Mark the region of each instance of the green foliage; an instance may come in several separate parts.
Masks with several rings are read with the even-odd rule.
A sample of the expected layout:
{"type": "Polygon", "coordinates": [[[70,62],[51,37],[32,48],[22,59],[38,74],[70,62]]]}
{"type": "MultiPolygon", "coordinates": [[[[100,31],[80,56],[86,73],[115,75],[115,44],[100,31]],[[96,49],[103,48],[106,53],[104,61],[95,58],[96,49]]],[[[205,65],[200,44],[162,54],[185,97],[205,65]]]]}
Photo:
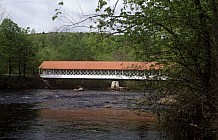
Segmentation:
{"type": "Polygon", "coordinates": [[[57,4],[59,5],[63,5],[65,3],[62,1],[57,4]]]}
{"type": "Polygon", "coordinates": [[[109,10],[111,6],[105,5],[106,0],[98,1],[103,5],[100,10],[104,11],[104,12],[99,20],[100,21],[98,26],[101,31],[107,31],[109,27],[112,31],[112,33],[117,33],[122,34],[129,39],[131,45],[140,54],[138,59],[145,61],[157,61],[162,63],[169,64],[171,80],[167,81],[166,87],[161,87],[163,92],[169,94],[176,94],[180,100],[178,100],[178,106],[171,108],[170,114],[166,117],[169,128],[178,129],[178,135],[188,134],[194,125],[197,129],[190,135],[184,135],[183,139],[188,139],[192,137],[191,139],[208,138],[211,132],[215,133],[212,129],[216,111],[215,107],[216,100],[214,99],[216,91],[215,85],[217,85],[216,77],[217,47],[218,45],[216,41],[218,36],[215,36],[217,31],[215,31],[217,22],[218,21],[212,20],[217,14],[215,9],[217,8],[214,1],[198,0],[191,1],[187,0],[181,1],[145,0],[125,0],[119,14],[116,10],[109,10]],[[178,127],[180,126],[193,126],[191,127],[178,127]]]}
{"type": "Polygon", "coordinates": [[[0,38],[1,42],[0,43],[0,47],[1,53],[0,51],[0,56],[3,61],[2,62],[3,67],[1,68],[3,69],[1,74],[6,74],[11,75],[12,73],[21,76],[21,74],[22,72],[25,77],[26,69],[27,64],[28,66],[29,59],[29,55],[31,52],[31,41],[26,37],[27,32],[26,30],[21,28],[15,23],[10,19],[4,19],[0,27],[0,38]]]}
{"type": "MultiPolygon", "coordinates": [[[[52,20],[53,20],[57,19],[60,14],[62,14],[62,12],[60,12],[60,7],[59,9],[55,9],[55,13],[56,12],[54,16],[52,16],[52,20]]],[[[65,2],[61,1],[57,4],[60,6],[64,5],[64,3],[65,2]]]]}
{"type": "Polygon", "coordinates": [[[46,34],[38,34],[32,35],[34,38],[34,44],[40,48],[37,53],[36,56],[40,63],[45,60],[81,60],[79,61],[86,60],[99,60],[104,61],[102,60],[115,61],[134,61],[135,57],[135,51],[129,46],[125,45],[129,43],[123,44],[124,40],[125,41],[122,36],[112,36],[108,38],[100,34],[96,33],[48,33],[46,34]]]}
{"type": "Polygon", "coordinates": [[[116,35],[112,36],[108,36],[108,34],[102,34],[92,33],[88,39],[88,46],[92,47],[92,51],[93,49],[95,54],[95,59],[98,60],[117,61],[134,61],[135,59],[135,53],[134,48],[128,45],[128,40],[127,40],[121,36],[116,35]]]}
{"type": "Polygon", "coordinates": [[[22,76],[20,75],[37,76],[38,74],[38,67],[43,61],[48,60],[80,60],[78,61],[87,60],[94,60],[121,61],[135,61],[135,49],[128,45],[128,40],[127,40],[121,36],[116,35],[108,37],[107,38],[108,34],[90,33],[59,33],[55,32],[38,34],[28,34],[30,29],[23,29],[19,27],[16,23],[9,19],[5,19],[3,23],[0,26],[0,52],[1,64],[0,75],[13,75],[22,76]]]}

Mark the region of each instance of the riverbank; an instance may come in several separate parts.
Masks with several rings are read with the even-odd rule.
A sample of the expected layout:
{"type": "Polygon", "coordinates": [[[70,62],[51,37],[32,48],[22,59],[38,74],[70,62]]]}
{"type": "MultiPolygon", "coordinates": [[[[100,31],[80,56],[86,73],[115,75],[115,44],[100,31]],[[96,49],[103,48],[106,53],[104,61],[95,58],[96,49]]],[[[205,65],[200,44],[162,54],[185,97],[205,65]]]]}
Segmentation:
{"type": "MultiPolygon", "coordinates": [[[[38,77],[26,77],[10,76],[12,77],[4,76],[0,76],[0,89],[43,89],[47,88],[50,89],[77,89],[78,87],[82,87],[86,90],[110,90],[112,80],[108,80],[88,79],[50,79],[44,80],[38,77]]],[[[150,81],[121,81],[123,80],[119,81],[119,85],[122,87],[121,90],[130,91],[140,91],[144,89],[149,89],[150,81]]]]}
{"type": "Polygon", "coordinates": [[[1,76],[0,79],[0,89],[37,89],[44,88],[46,86],[42,79],[35,77],[19,77],[15,76],[11,77],[1,76]]]}
{"type": "Polygon", "coordinates": [[[110,86],[111,81],[103,80],[104,81],[98,80],[87,80],[69,79],[54,79],[44,80],[38,77],[26,77],[10,76],[12,77],[4,76],[0,76],[0,89],[42,89],[75,89],[79,87],[83,87],[86,89],[104,90],[108,90],[110,86]]]}

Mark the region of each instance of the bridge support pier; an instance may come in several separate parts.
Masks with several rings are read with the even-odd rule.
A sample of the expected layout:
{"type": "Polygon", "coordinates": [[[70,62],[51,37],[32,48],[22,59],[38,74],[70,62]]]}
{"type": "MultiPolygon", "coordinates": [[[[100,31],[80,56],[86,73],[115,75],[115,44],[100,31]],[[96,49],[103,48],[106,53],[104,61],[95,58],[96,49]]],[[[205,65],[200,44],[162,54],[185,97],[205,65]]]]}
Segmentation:
{"type": "Polygon", "coordinates": [[[112,81],[111,84],[111,90],[118,90],[119,88],[119,81],[112,81]]]}

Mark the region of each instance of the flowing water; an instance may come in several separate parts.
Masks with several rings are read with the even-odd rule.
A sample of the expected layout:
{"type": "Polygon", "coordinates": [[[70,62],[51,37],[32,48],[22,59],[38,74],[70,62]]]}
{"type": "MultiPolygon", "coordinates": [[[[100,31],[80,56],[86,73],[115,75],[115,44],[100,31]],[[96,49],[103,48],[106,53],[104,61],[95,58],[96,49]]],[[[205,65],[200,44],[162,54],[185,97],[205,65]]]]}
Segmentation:
{"type": "Polygon", "coordinates": [[[140,99],[145,98],[144,94],[133,92],[122,92],[100,91],[84,91],[80,92],[71,90],[56,90],[42,89],[44,90],[8,91],[0,91],[0,139],[11,139],[34,140],[64,140],[62,139],[71,140],[142,140],[147,139],[145,140],[161,139],[158,134],[153,128],[151,124],[155,122],[155,117],[151,114],[144,111],[149,109],[145,106],[144,108],[139,107],[142,111],[138,111],[140,99]]]}

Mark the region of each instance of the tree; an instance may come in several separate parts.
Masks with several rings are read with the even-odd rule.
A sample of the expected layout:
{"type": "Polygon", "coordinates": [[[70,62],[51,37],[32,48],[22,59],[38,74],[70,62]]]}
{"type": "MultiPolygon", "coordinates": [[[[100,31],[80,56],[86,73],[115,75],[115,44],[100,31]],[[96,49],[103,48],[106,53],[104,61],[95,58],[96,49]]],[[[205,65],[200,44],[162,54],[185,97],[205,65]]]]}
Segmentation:
{"type": "Polygon", "coordinates": [[[218,73],[216,68],[218,63],[217,58],[218,53],[217,46],[217,28],[217,2],[213,0],[173,1],[151,0],[147,1],[141,0],[123,0],[123,6],[118,15],[116,9],[116,4],[114,7],[108,6],[106,0],[99,0],[99,5],[96,11],[105,11],[98,20],[98,26],[103,31],[108,31],[109,28],[114,33],[121,33],[133,40],[133,42],[142,46],[146,45],[144,41],[150,40],[149,41],[145,48],[151,55],[146,58],[150,60],[157,60],[156,53],[161,55],[158,56],[160,62],[168,62],[171,66],[171,78],[174,80],[169,80],[170,84],[166,87],[165,91],[169,91],[169,94],[174,94],[178,95],[178,104],[174,107],[171,108],[169,116],[166,115],[168,128],[175,130],[177,130],[174,136],[184,137],[184,139],[195,138],[206,138],[216,134],[218,124],[215,129],[213,123],[217,124],[217,112],[216,107],[218,99],[217,98],[217,78],[218,73]]]}
{"type": "MultiPolygon", "coordinates": [[[[176,106],[171,108],[169,115],[166,115],[167,124],[168,128],[173,129],[175,133],[174,137],[178,136],[184,139],[200,139],[211,138],[217,133],[218,119],[217,113],[218,91],[218,5],[216,0],[195,0],[191,1],[187,0],[180,1],[172,0],[123,0],[122,7],[118,13],[116,8],[119,7],[119,0],[112,6],[109,5],[107,0],[99,0],[99,4],[96,10],[98,13],[72,25],[77,25],[83,21],[97,17],[95,25],[103,32],[110,32],[113,34],[122,34],[134,43],[131,45],[143,49],[139,52],[145,53],[145,58],[142,60],[151,60],[169,64],[171,80],[168,80],[169,83],[165,89],[170,94],[176,94],[178,98],[178,102],[176,106]],[[146,50],[151,55],[146,55],[146,50]]],[[[61,13],[58,10],[56,17],[61,13]]]]}
{"type": "Polygon", "coordinates": [[[95,60],[119,61],[133,61],[135,60],[134,49],[129,46],[128,41],[123,38],[123,37],[118,35],[116,36],[106,36],[109,34],[92,33],[88,34],[87,42],[88,48],[89,46],[94,54],[93,55],[95,60]]]}
{"type": "Polygon", "coordinates": [[[70,35],[69,33],[67,38],[60,49],[60,52],[61,50],[63,56],[65,56],[65,60],[83,60],[93,60],[94,58],[93,50],[91,48],[88,44],[87,41],[89,37],[89,35],[85,33],[71,33],[70,35]]]}
{"type": "Polygon", "coordinates": [[[28,59],[30,52],[30,47],[31,43],[26,37],[27,32],[26,30],[21,28],[15,23],[10,19],[6,19],[8,18],[4,19],[0,27],[0,34],[1,40],[0,44],[1,50],[1,57],[4,61],[5,65],[8,64],[8,75],[11,76],[13,71],[14,74],[18,74],[20,78],[22,71],[24,76],[25,76],[26,66],[28,62],[29,58],[28,59]],[[23,68],[23,72],[21,69],[23,68]]]}
{"type": "Polygon", "coordinates": [[[28,29],[21,29],[21,31],[17,39],[17,45],[18,45],[17,49],[18,55],[17,53],[18,61],[18,74],[20,78],[21,76],[21,72],[23,75],[23,77],[25,77],[30,63],[31,63],[33,55],[34,52],[35,54],[31,39],[28,36],[28,29]]]}

